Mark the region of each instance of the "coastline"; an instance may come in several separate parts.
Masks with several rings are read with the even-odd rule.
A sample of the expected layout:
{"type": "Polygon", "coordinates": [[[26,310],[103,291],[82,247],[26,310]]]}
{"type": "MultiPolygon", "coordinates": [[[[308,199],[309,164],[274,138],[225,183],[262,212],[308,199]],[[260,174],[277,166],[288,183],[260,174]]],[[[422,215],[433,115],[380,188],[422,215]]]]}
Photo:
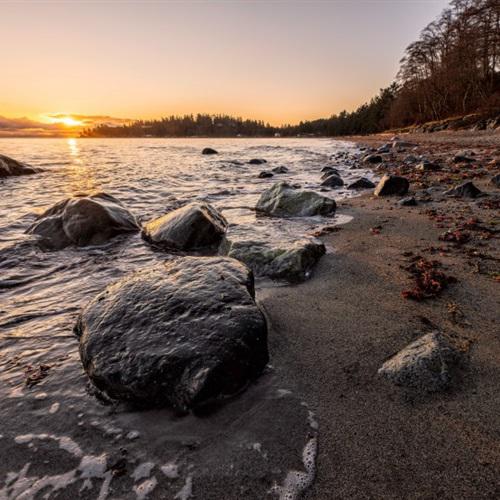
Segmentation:
{"type": "MultiPolygon", "coordinates": [[[[311,280],[298,286],[264,290],[258,297],[270,320],[273,361],[296,383],[317,414],[319,425],[319,448],[317,477],[305,499],[345,498],[493,498],[499,495],[500,451],[497,431],[500,400],[495,381],[499,379],[500,341],[498,334],[499,283],[493,275],[499,271],[500,254],[497,236],[482,240],[475,235],[464,246],[441,242],[439,238],[447,228],[475,216],[487,227],[497,219],[498,210],[481,207],[477,200],[450,199],[432,195],[414,207],[398,206],[398,197],[377,198],[369,194],[339,203],[338,213],[354,217],[337,232],[321,237],[327,246],[334,249],[320,261],[311,280]],[[450,389],[443,393],[421,394],[395,386],[377,376],[377,371],[384,361],[421,335],[437,329],[446,332],[467,345],[470,360],[450,389]],[[439,260],[446,271],[458,279],[438,297],[419,302],[405,299],[401,293],[412,283],[406,269],[410,255],[439,260]]],[[[469,133],[465,138],[448,135],[444,142],[437,134],[422,138],[407,134],[403,139],[418,143],[417,151],[431,160],[457,151],[457,145],[473,145],[482,162],[484,143],[469,133]]],[[[474,167],[464,166],[459,174],[470,176],[479,188],[498,198],[499,190],[487,182],[499,166],[480,177],[474,167]]],[[[409,187],[420,195],[419,183],[431,188],[443,189],[447,183],[439,179],[443,173],[427,172],[409,187]]],[[[380,145],[386,136],[350,138],[360,145],[380,145]]],[[[495,135],[486,144],[499,144],[500,136],[495,135]]]]}

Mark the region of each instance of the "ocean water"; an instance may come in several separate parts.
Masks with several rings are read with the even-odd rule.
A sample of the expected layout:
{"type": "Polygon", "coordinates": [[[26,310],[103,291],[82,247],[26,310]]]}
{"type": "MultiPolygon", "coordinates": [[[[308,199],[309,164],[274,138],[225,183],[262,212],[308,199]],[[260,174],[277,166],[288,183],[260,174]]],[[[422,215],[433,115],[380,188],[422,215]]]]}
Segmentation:
{"type": "MultiPolygon", "coordinates": [[[[138,496],[155,498],[155,493],[171,487],[172,493],[196,481],[196,467],[214,459],[202,454],[195,459],[177,451],[175,438],[165,436],[165,429],[175,429],[174,434],[201,440],[225,431],[229,422],[240,417],[235,407],[200,427],[190,417],[179,424],[174,416],[162,414],[166,427],[152,426],[159,414],[113,412],[99,404],[87,390],[78,355],[78,344],[71,331],[79,310],[94,295],[126,273],[163,260],[166,255],[152,249],[137,234],[115,238],[104,247],[68,248],[58,251],[43,251],[25,231],[39,213],[59,200],[79,193],[104,191],[118,198],[143,222],[191,201],[200,200],[211,203],[221,211],[230,223],[229,232],[262,239],[298,238],[319,228],[340,221],[320,217],[284,220],[256,217],[253,208],[261,192],[279,179],[313,190],[320,190],[320,168],[329,165],[337,167],[346,182],[371,173],[359,169],[351,170],[352,160],[338,158],[339,154],[357,155],[353,144],[323,139],[0,139],[0,153],[44,169],[42,174],[0,180],[0,397],[2,401],[0,439],[4,465],[0,469],[0,497],[13,498],[24,491],[29,499],[41,492],[71,491],[78,486],[80,497],[105,498],[115,483],[102,463],[109,463],[112,452],[125,440],[129,449],[136,447],[134,459],[153,464],[147,474],[134,483],[138,496]],[[25,375],[42,364],[48,365],[47,378],[31,388],[25,386],[25,375]],[[152,468],[175,462],[180,471],[177,485],[158,471],[154,477],[152,468]],[[48,472],[41,457],[35,457],[39,453],[66,453],[75,463],[67,464],[59,457],[48,472]],[[290,172],[268,179],[258,179],[258,172],[285,165],[290,172]],[[209,146],[219,150],[219,155],[203,156],[200,150],[209,146]],[[147,444],[164,440],[164,455],[147,444]],[[265,165],[248,165],[251,158],[267,159],[265,165]],[[148,436],[148,442],[136,446],[136,435],[148,436]],[[67,442],[76,444],[71,450],[62,445],[67,442]]],[[[238,404],[247,410],[257,401],[266,401],[272,413],[283,402],[272,382],[255,395],[244,396],[238,404]],[[269,390],[278,396],[268,397],[269,390]]],[[[258,455],[254,443],[265,441],[258,428],[247,430],[249,456],[258,455]]],[[[229,438],[221,455],[239,452],[242,445],[229,438]]],[[[343,188],[322,193],[337,199],[353,195],[343,188]]],[[[130,484],[121,487],[126,491],[120,498],[134,498],[132,485],[135,476],[128,475],[130,484]]],[[[275,449],[276,460],[282,461],[283,450],[275,449]]],[[[286,477],[286,471],[272,479],[278,483],[286,477]]],[[[297,444],[299,449],[308,442],[306,430],[303,442],[297,444]]],[[[270,461],[274,450],[268,450],[265,460],[270,461]]],[[[297,414],[304,412],[296,401],[297,414]]],[[[266,470],[278,470],[269,463],[266,470]]]]}

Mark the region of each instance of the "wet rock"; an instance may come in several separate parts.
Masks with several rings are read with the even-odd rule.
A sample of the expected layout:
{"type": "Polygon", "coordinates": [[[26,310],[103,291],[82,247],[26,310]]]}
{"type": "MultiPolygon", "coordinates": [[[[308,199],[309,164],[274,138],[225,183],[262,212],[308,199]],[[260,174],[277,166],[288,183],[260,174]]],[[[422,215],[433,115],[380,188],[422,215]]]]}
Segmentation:
{"type": "Polygon", "coordinates": [[[248,163],[252,165],[259,165],[267,163],[267,160],[263,159],[251,159],[248,163]]]}
{"type": "Polygon", "coordinates": [[[284,174],[289,172],[289,169],[285,166],[283,166],[273,167],[272,172],[273,172],[277,174],[284,174]]]}
{"type": "Polygon", "coordinates": [[[266,321],[255,303],[253,276],[250,270],[238,261],[225,257],[180,257],[128,276],[110,286],[95,298],[84,308],[75,325],[75,331],[80,343],[80,355],[83,366],[92,383],[111,399],[125,401],[144,406],[170,406],[181,411],[199,407],[218,398],[235,394],[261,373],[268,361],[266,321]]]}
{"type": "Polygon", "coordinates": [[[408,148],[412,148],[417,146],[418,145],[410,142],[409,142],[398,140],[392,142],[392,148],[394,149],[403,150],[408,148]]]}
{"type": "Polygon", "coordinates": [[[453,163],[457,164],[460,163],[473,163],[475,160],[472,158],[463,154],[457,154],[453,159],[453,163]]]}
{"type": "Polygon", "coordinates": [[[202,154],[205,155],[212,155],[219,154],[217,153],[219,152],[214,149],[207,147],[202,150],[202,154]]]}
{"type": "Polygon", "coordinates": [[[261,171],[258,176],[260,178],[268,178],[273,177],[274,174],[270,172],[266,171],[261,171]]]}
{"type": "Polygon", "coordinates": [[[334,168],[329,167],[327,171],[323,169],[324,172],[321,177],[321,180],[324,180],[333,175],[340,177],[340,174],[338,170],[334,168]]]}
{"type": "Polygon", "coordinates": [[[377,149],[377,153],[382,154],[386,154],[390,152],[391,150],[391,144],[385,144],[377,149]]]}
{"type": "Polygon", "coordinates": [[[321,195],[315,192],[295,189],[286,182],[280,182],[275,184],[269,189],[262,193],[256,205],[256,211],[263,214],[280,217],[289,217],[323,215],[333,215],[336,208],[336,204],[334,200],[321,195]]]}
{"type": "Polygon", "coordinates": [[[147,223],[143,228],[142,234],[145,240],[168,249],[186,251],[218,246],[227,229],[228,224],[225,218],[210,204],[198,203],[191,203],[147,223]]]}
{"type": "Polygon", "coordinates": [[[474,185],[472,181],[468,181],[451,189],[445,192],[445,195],[450,196],[468,198],[475,198],[483,194],[481,190],[480,190],[474,185]]]}
{"type": "Polygon", "coordinates": [[[417,202],[415,198],[413,197],[407,197],[400,200],[399,200],[398,204],[401,206],[416,206],[417,204],[417,202]]]}
{"type": "Polygon", "coordinates": [[[40,237],[40,242],[45,246],[55,249],[60,249],[72,244],[77,246],[98,245],[103,244],[111,238],[119,234],[139,231],[140,227],[136,219],[123,205],[119,200],[106,193],[96,193],[88,195],[80,195],[61,201],[43,213],[33,225],[26,232],[40,237]]]}
{"type": "Polygon", "coordinates": [[[425,335],[410,344],[383,364],[378,371],[379,375],[388,379],[397,385],[421,390],[427,392],[436,392],[447,388],[451,382],[453,369],[461,362],[462,353],[453,346],[444,335],[438,332],[434,332],[425,335]]]}
{"type": "Polygon", "coordinates": [[[490,184],[494,185],[495,187],[500,188],[500,174],[496,174],[498,175],[493,176],[490,181],[490,184]]]}
{"type": "Polygon", "coordinates": [[[400,195],[404,195],[408,192],[409,186],[409,181],[404,177],[388,175],[384,175],[377,186],[374,192],[375,196],[400,195]]]}
{"type": "Polygon", "coordinates": [[[382,156],[375,154],[369,154],[369,155],[364,156],[362,161],[365,163],[375,164],[380,163],[382,163],[383,159],[382,156]]]}
{"type": "Polygon", "coordinates": [[[439,164],[431,162],[427,160],[423,160],[419,165],[417,165],[416,169],[420,171],[437,171],[441,170],[441,166],[439,164]]]}
{"type": "Polygon", "coordinates": [[[326,251],[323,243],[315,238],[303,238],[299,240],[281,242],[276,245],[268,242],[249,240],[236,241],[225,239],[220,248],[220,252],[243,262],[257,275],[290,282],[298,282],[303,281],[310,276],[312,268],[326,251]]]}
{"type": "Polygon", "coordinates": [[[371,189],[375,187],[375,184],[368,179],[364,177],[361,178],[348,185],[348,189],[360,190],[361,189],[371,189]]]}
{"type": "Polygon", "coordinates": [[[29,175],[37,173],[42,172],[42,170],[31,166],[13,159],[7,156],[0,154],[0,178],[8,177],[12,176],[29,175]]]}
{"type": "Polygon", "coordinates": [[[329,176],[321,183],[321,186],[328,187],[340,187],[344,185],[344,181],[341,178],[341,177],[335,174],[333,174],[329,176]]]}

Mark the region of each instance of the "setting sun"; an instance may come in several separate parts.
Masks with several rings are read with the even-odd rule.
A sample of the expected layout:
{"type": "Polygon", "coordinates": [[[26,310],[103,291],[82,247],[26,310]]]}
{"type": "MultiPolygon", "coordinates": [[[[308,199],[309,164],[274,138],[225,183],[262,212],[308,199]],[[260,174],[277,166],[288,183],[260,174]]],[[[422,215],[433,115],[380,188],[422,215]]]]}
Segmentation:
{"type": "Polygon", "coordinates": [[[66,116],[62,117],[52,118],[51,117],[52,123],[57,123],[62,124],[68,127],[78,127],[83,125],[83,122],[80,121],[70,116],[66,116]]]}

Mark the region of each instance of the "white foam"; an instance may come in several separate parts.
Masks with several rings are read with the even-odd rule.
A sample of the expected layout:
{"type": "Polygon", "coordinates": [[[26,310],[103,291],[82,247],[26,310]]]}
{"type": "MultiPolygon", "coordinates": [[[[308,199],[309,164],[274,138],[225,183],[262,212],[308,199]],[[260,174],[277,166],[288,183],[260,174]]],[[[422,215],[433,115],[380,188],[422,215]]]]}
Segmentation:
{"type": "Polygon", "coordinates": [[[155,463],[151,462],[144,462],[136,467],[132,474],[132,478],[136,481],[137,481],[144,478],[148,478],[151,474],[151,472],[155,466],[155,463]]]}
{"type": "Polygon", "coordinates": [[[178,465],[172,462],[173,463],[168,463],[160,467],[160,469],[165,476],[170,479],[175,479],[179,477],[179,474],[178,465]]]}
{"type": "Polygon", "coordinates": [[[187,500],[192,497],[192,475],[187,475],[185,483],[181,490],[175,495],[174,500],[187,500]]]}
{"type": "Polygon", "coordinates": [[[60,407],[60,403],[58,402],[54,402],[49,409],[49,413],[52,414],[56,413],[59,409],[60,407]]]}
{"type": "Polygon", "coordinates": [[[137,439],[140,435],[139,431],[135,430],[128,432],[126,436],[127,439],[132,440],[137,439]]]}
{"type": "Polygon", "coordinates": [[[136,494],[138,500],[143,500],[154,490],[157,485],[157,481],[156,477],[153,477],[144,481],[140,484],[133,487],[133,489],[136,494]]]}
{"type": "Polygon", "coordinates": [[[309,488],[314,480],[316,468],[315,463],[316,463],[317,447],[318,446],[317,437],[314,437],[309,439],[304,448],[302,456],[302,459],[305,471],[289,471],[282,486],[275,485],[272,489],[272,492],[278,494],[280,500],[295,500],[299,499],[303,492],[309,488]]]}

